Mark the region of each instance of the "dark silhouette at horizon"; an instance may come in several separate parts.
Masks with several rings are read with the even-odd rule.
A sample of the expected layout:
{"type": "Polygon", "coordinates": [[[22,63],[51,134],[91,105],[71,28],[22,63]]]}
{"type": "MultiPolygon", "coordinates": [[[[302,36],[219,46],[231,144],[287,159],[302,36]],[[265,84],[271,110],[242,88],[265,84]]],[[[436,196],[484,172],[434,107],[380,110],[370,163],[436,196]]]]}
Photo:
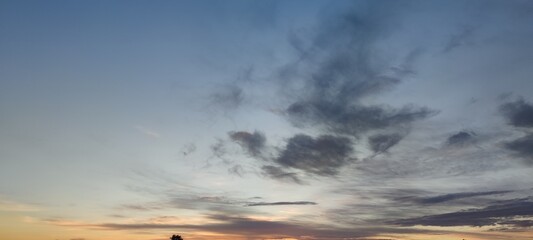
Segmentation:
{"type": "Polygon", "coordinates": [[[172,240],[183,240],[183,238],[179,235],[171,235],[173,236],[169,239],[172,240]]]}

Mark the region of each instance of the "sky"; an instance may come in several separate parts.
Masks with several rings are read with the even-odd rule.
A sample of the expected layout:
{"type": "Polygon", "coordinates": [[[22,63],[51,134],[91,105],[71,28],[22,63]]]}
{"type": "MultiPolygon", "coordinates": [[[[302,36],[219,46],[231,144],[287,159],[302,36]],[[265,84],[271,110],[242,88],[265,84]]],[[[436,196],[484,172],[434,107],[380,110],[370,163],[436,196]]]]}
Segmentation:
{"type": "Polygon", "coordinates": [[[533,17],[532,0],[406,1],[302,1],[206,1],[5,1],[0,1],[0,239],[21,240],[164,240],[177,233],[187,240],[329,240],[350,239],[439,240],[520,240],[533,239],[533,17]]]}

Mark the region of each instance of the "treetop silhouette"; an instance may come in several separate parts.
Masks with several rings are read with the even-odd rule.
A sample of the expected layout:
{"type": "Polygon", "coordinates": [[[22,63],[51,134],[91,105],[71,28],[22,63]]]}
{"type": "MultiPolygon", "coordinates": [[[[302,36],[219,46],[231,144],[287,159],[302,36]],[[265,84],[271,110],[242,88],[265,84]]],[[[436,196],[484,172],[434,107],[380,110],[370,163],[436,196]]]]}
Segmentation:
{"type": "Polygon", "coordinates": [[[173,236],[169,239],[174,240],[183,240],[183,238],[179,235],[171,235],[173,236]]]}

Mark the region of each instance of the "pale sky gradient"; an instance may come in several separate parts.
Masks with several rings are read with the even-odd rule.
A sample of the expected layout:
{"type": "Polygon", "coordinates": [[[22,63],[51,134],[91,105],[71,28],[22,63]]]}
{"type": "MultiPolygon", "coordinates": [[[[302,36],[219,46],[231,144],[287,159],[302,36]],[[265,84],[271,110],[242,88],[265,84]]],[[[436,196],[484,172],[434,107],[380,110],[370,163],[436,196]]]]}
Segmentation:
{"type": "Polygon", "coordinates": [[[309,239],[313,240],[346,239],[479,239],[532,239],[533,231],[533,2],[524,0],[413,1],[23,1],[0,1],[0,239],[27,240],[38,238],[44,240],[162,240],[179,233],[187,240],[214,239],[309,239]]]}

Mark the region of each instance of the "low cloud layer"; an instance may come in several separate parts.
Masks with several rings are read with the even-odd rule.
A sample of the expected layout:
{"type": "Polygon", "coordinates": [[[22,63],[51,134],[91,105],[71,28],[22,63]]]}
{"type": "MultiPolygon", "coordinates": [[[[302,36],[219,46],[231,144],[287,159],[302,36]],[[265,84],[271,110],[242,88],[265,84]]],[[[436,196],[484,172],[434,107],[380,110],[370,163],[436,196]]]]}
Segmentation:
{"type": "Polygon", "coordinates": [[[431,226],[473,226],[477,227],[482,226],[488,226],[497,224],[504,225],[505,223],[510,224],[513,223],[508,221],[516,218],[533,216],[533,204],[530,200],[518,199],[520,200],[512,201],[507,203],[489,206],[484,208],[474,209],[448,213],[418,217],[393,221],[393,223],[404,226],[414,226],[418,225],[431,226]]]}
{"type": "MultiPolygon", "coordinates": [[[[302,238],[314,240],[355,239],[360,239],[368,237],[372,237],[381,234],[404,234],[413,233],[418,234],[422,233],[429,234],[441,234],[445,231],[424,230],[404,228],[386,227],[345,228],[328,225],[324,225],[305,223],[293,223],[285,221],[271,221],[255,219],[246,217],[212,214],[206,216],[206,224],[177,224],[155,223],[107,223],[93,224],[78,222],[72,222],[56,219],[47,219],[45,222],[53,225],[83,228],[113,230],[156,230],[167,229],[177,231],[199,231],[223,234],[246,236],[251,239],[262,238],[302,238]]],[[[184,237],[188,234],[182,234],[184,237]]]]}

